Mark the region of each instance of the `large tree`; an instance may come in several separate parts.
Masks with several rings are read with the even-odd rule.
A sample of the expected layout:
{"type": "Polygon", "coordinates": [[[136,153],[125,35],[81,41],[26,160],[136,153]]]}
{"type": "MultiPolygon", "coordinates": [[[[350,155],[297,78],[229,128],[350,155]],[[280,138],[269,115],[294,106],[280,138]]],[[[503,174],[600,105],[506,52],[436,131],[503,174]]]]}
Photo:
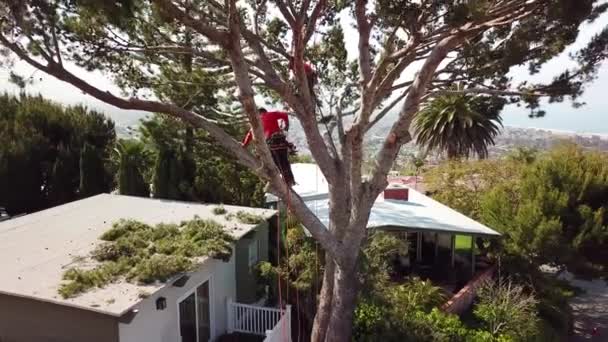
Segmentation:
{"type": "Polygon", "coordinates": [[[111,190],[113,183],[112,174],[108,168],[110,152],[115,140],[114,123],[101,114],[81,106],[65,107],[38,96],[21,95],[17,97],[5,94],[0,96],[0,190],[0,204],[8,209],[13,214],[28,213],[111,190]]]}
{"type": "MultiPolygon", "coordinates": [[[[578,64],[574,70],[565,70],[548,84],[514,84],[508,75],[513,66],[526,65],[534,72],[576,40],[581,24],[598,18],[608,6],[599,0],[290,0],[255,1],[219,0],[128,0],[114,1],[90,0],[3,0],[1,9],[0,43],[20,59],[100,100],[121,108],[163,113],[180,118],[194,127],[205,131],[244,165],[269,182],[274,193],[289,202],[290,208],[324,249],[327,255],[324,276],[313,333],[314,341],[350,341],[353,313],[357,293],[356,274],[360,248],[366,237],[366,226],[373,202],[387,185],[386,177],[402,145],[411,140],[409,128],[421,105],[433,97],[453,93],[509,96],[512,101],[524,100],[534,116],[543,114],[538,108],[540,96],[548,96],[553,102],[580,95],[584,84],[595,76],[598,66],[607,54],[608,30],[603,31],[573,57],[578,64]],[[266,146],[256,108],[255,90],[285,104],[302,126],[312,155],[329,184],[329,225],[325,226],[308,208],[302,199],[285,186],[266,146]],[[314,55],[313,44],[344,44],[344,36],[357,41],[356,72],[359,80],[351,91],[355,116],[346,125],[337,114],[339,144],[333,142],[331,134],[324,134],[306,78],[303,60],[314,55]],[[200,81],[171,75],[170,71],[183,66],[183,55],[191,56],[194,69],[221,75],[223,81],[215,85],[237,96],[254,133],[255,155],[244,148],[225,131],[222,123],[210,108],[182,103],[160,96],[150,96],[158,84],[170,86],[200,81]],[[362,173],[363,144],[367,131],[383,117],[393,120],[369,176],[362,173]],[[89,70],[98,69],[115,76],[118,83],[131,98],[120,97],[90,84],[71,69],[70,62],[89,70]],[[286,67],[288,55],[295,55],[295,77],[289,81],[286,67]],[[342,37],[331,28],[343,25],[342,37]],[[461,88],[453,90],[454,82],[460,82],[461,88]],[[388,117],[393,107],[396,114],[388,117]]],[[[324,49],[326,53],[339,53],[341,49],[324,49]]]]}

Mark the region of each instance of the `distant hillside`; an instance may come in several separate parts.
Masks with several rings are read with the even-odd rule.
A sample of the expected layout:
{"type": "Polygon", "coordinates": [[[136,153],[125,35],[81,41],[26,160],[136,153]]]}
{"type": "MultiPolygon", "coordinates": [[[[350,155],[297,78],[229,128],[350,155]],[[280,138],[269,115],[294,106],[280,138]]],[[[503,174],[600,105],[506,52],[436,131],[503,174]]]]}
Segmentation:
{"type": "MultiPolygon", "coordinates": [[[[498,157],[518,147],[527,147],[542,150],[549,149],[558,142],[564,140],[571,140],[584,147],[605,151],[608,151],[608,134],[587,134],[535,128],[523,128],[506,126],[496,139],[496,144],[489,148],[490,157],[498,157]]],[[[140,120],[146,116],[144,114],[125,117],[123,113],[109,114],[109,116],[116,120],[117,135],[122,138],[134,137],[140,120]]],[[[381,122],[367,134],[366,153],[373,154],[379,149],[392,122],[381,122]]],[[[288,133],[289,140],[297,146],[301,154],[310,154],[305,136],[299,122],[292,120],[291,127],[288,133]]],[[[418,153],[418,147],[413,143],[408,143],[402,149],[401,154],[418,153]]]]}
{"type": "MultiPolygon", "coordinates": [[[[560,141],[567,140],[573,141],[586,148],[594,149],[602,151],[608,151],[608,134],[590,134],[533,128],[527,128],[513,127],[505,126],[495,141],[495,145],[489,148],[490,157],[499,157],[518,147],[523,147],[534,148],[540,150],[545,150],[550,148],[560,141]]],[[[380,147],[386,136],[386,132],[390,129],[391,122],[384,123],[380,122],[377,126],[372,129],[368,135],[365,146],[367,154],[374,154],[380,147]]],[[[305,137],[299,125],[293,123],[292,128],[289,133],[289,137],[304,155],[309,152],[305,137]]],[[[417,153],[419,149],[412,141],[402,147],[401,154],[417,153]]]]}

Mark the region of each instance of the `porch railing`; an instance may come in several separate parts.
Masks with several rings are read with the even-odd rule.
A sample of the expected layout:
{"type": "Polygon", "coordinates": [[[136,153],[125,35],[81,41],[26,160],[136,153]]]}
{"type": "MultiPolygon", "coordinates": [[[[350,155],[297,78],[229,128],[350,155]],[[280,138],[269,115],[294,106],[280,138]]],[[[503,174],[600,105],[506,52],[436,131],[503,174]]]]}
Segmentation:
{"type": "Polygon", "coordinates": [[[264,341],[284,341],[285,338],[280,336],[291,336],[291,306],[288,304],[284,310],[279,309],[238,303],[228,300],[227,307],[228,333],[238,332],[263,336],[268,336],[264,341]],[[271,336],[278,335],[279,339],[268,339],[271,336]]]}
{"type": "Polygon", "coordinates": [[[285,311],[285,313],[277,323],[273,329],[266,332],[266,337],[263,342],[291,342],[291,312],[289,304],[285,311]]]}

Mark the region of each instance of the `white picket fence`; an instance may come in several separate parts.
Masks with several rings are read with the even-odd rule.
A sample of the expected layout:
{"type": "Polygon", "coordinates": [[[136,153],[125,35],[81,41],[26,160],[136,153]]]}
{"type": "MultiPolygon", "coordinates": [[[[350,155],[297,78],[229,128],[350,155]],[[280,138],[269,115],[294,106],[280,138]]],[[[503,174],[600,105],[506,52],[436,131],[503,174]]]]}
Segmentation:
{"type": "Polygon", "coordinates": [[[277,308],[271,308],[246,304],[236,303],[229,300],[227,304],[228,333],[237,332],[266,336],[265,341],[276,341],[287,342],[291,341],[291,306],[287,304],[286,309],[282,310],[277,308]],[[282,336],[283,340],[274,338],[269,340],[270,336],[276,335],[282,336]],[[290,340],[284,341],[286,335],[290,340]]]}
{"type": "Polygon", "coordinates": [[[274,329],[270,330],[266,332],[266,337],[263,342],[291,342],[291,318],[290,307],[288,304],[287,309],[287,314],[283,315],[279,322],[275,325],[274,329]]]}

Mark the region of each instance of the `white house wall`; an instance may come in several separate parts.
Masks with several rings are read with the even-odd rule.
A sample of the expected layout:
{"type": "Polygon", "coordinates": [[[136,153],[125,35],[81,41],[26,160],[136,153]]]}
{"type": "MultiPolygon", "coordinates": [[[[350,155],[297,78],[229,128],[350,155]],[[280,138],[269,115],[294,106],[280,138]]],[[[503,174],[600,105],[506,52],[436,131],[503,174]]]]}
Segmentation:
{"type": "Polygon", "coordinates": [[[212,259],[207,260],[199,269],[191,275],[187,283],[182,288],[169,285],[140,302],[134,309],[139,310],[134,319],[129,323],[119,323],[119,330],[120,342],[179,342],[178,309],[178,300],[210,278],[211,320],[211,335],[213,340],[226,332],[227,327],[226,316],[226,303],[228,298],[236,298],[235,260],[234,253],[229,262],[212,259]],[[166,308],[162,310],[156,310],[156,299],[160,297],[166,297],[166,308]]]}

